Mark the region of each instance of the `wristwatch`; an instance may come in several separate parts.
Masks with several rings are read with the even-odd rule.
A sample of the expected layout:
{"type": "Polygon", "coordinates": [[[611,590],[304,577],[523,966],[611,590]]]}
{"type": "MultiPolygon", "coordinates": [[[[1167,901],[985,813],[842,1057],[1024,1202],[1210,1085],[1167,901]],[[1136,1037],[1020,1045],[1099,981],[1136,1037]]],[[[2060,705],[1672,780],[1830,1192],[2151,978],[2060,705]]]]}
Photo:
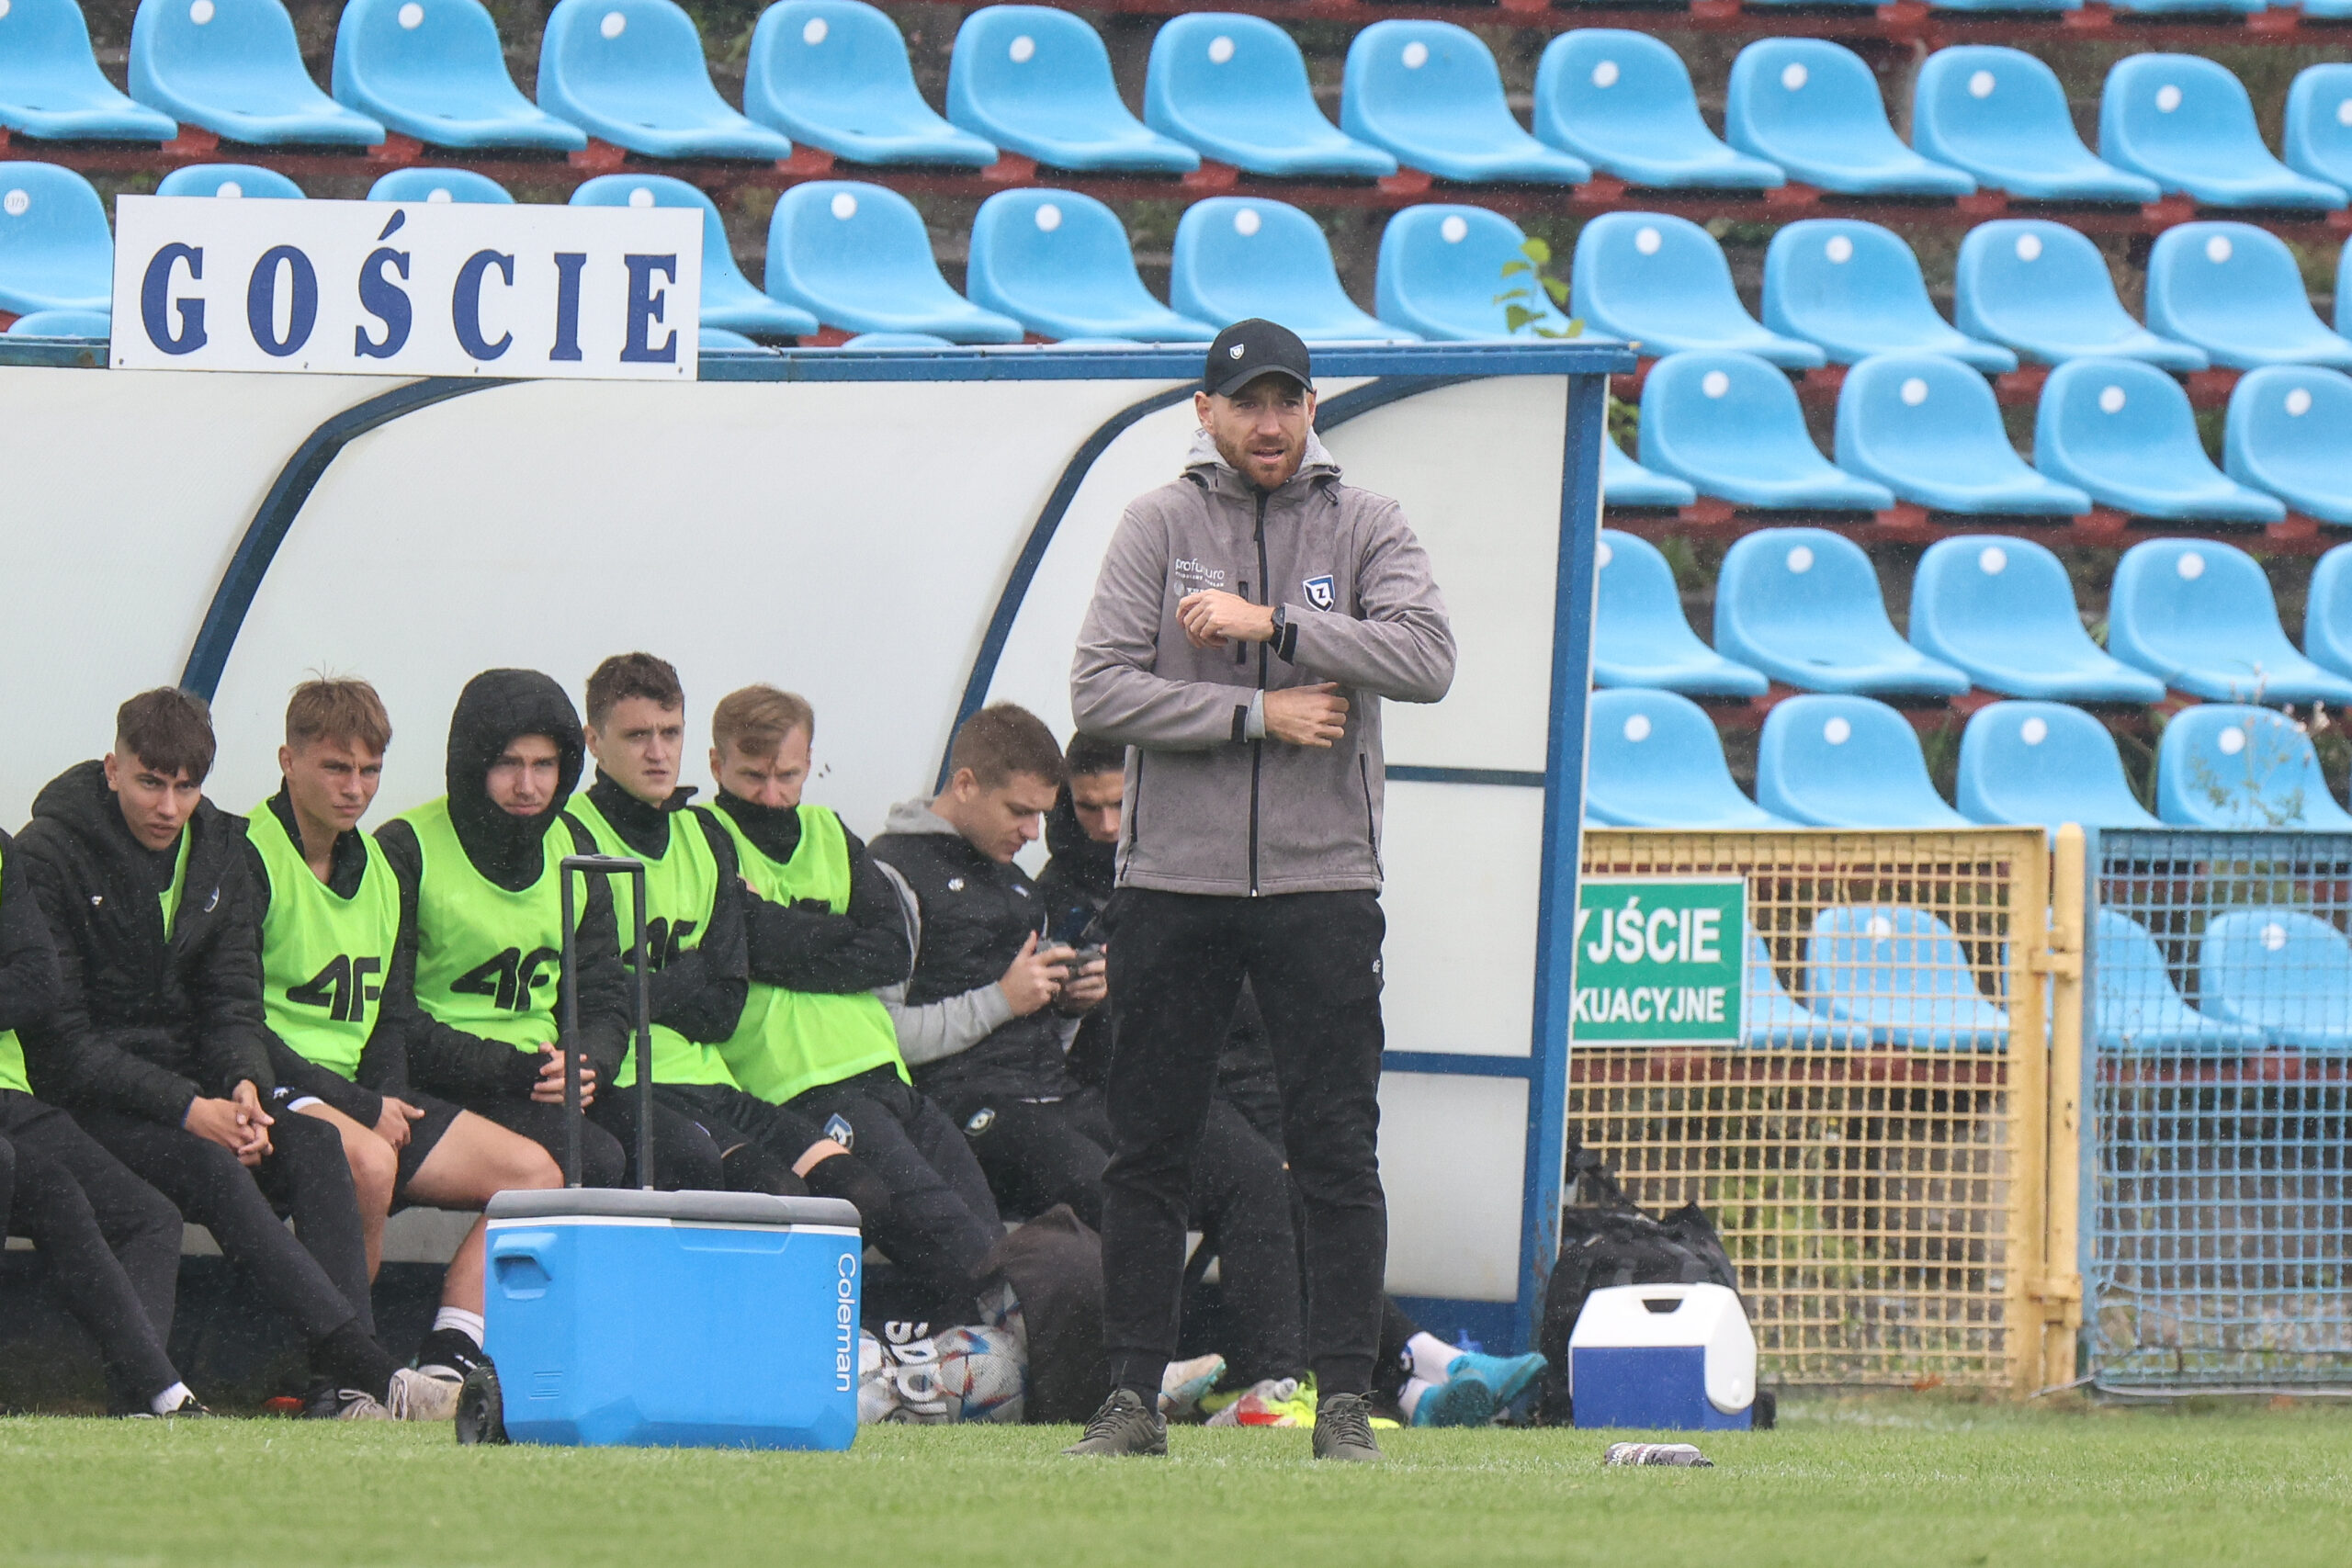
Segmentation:
{"type": "Polygon", "coordinates": [[[1275,652],[1286,660],[1291,659],[1295,643],[1295,630],[1287,615],[1287,604],[1275,605],[1272,620],[1271,645],[1275,652]]]}

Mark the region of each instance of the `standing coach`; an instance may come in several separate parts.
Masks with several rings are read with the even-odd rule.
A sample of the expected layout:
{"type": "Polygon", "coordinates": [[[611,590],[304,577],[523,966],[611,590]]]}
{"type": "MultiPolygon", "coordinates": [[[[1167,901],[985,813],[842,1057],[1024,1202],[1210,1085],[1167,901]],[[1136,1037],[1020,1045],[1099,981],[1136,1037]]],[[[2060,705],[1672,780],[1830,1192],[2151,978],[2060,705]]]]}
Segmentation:
{"type": "Polygon", "coordinates": [[[1178,1336],[1190,1169],[1212,1100],[1220,1055],[1244,980],[1252,987],[1275,1051],[1286,1148],[1305,1213],[1309,1354],[1321,1400],[1312,1446],[1317,1458],[1378,1460],[1368,1415],[1385,1263],[1386,1219],[1376,1152],[1382,1025],[1379,698],[1431,704],[1445,696],[1454,672],[1455,645],[1426,556],[1393,501],[1347,485],[1312,431],[1315,397],[1305,344],[1277,323],[1254,319],[1231,325],[1212,344],[1194,407],[1202,427],[1181,477],[1130,504],[1106,554],[1072,664],[1072,708],[1079,730],[1128,747],[1117,890],[1106,919],[1115,1032],[1105,1097],[1116,1146],[1104,1179],[1105,1340],[1115,1384],[1072,1454],[1164,1454],[1167,1436],[1155,1399],[1178,1336]]]}

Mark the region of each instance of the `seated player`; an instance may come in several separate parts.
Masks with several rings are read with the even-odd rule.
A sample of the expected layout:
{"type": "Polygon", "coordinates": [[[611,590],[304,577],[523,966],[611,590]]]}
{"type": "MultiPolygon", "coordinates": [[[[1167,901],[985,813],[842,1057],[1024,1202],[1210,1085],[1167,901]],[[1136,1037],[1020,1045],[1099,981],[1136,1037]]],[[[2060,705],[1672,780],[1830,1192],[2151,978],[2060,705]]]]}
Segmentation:
{"type": "Polygon", "coordinates": [[[56,947],[62,978],[55,1008],[21,1031],[34,1085],[113,1156],[215,1237],[222,1251],[302,1333],[322,1382],[309,1404],[314,1414],[353,1418],[450,1419],[457,1388],[395,1365],[375,1337],[363,1235],[354,1187],[335,1130],[313,1118],[271,1115],[264,1106],[274,1087],[261,994],[257,933],[241,822],[201,798],[216,746],[206,705],[187,692],[162,687],[122,704],[112,752],[71,769],[41,789],[17,851],[56,947]],[[275,1203],[291,1210],[294,1236],[281,1224],[275,1203]]]}
{"type": "MultiPolygon", "coordinates": [[[[616,944],[614,897],[605,877],[583,875],[575,886],[577,1040],[560,1039],[561,859],[594,852],[594,840],[562,817],[583,766],[580,717],[560,685],[539,671],[492,669],[469,680],[453,711],[446,765],[447,795],[389,821],[376,836],[401,889],[401,934],[382,1001],[401,1028],[412,1083],[537,1143],[560,1161],[571,1124],[564,1101],[567,1060],[577,1055],[588,1118],[581,1127],[583,1185],[606,1188],[634,1181],[636,1097],[617,1096],[600,1106],[634,1031],[634,996],[616,944]]],[[[718,1189],[722,1182],[719,1155],[707,1134],[674,1111],[656,1106],[653,1129],[656,1178],[665,1189],[718,1189]]]]}
{"type": "MultiPolygon", "coordinates": [[[[297,686],[287,707],[281,788],[247,819],[248,865],[260,918],[263,990],[277,1105],[335,1127],[358,1190],[370,1279],[380,1266],[383,1223],[396,1205],[478,1210],[498,1190],[559,1187],[562,1178],[551,1156],[532,1141],[405,1085],[405,1049],[395,1020],[410,1010],[398,999],[387,1010],[382,991],[392,983],[401,910],[400,890],[382,850],[356,827],[376,795],[391,727],[380,699],[365,680],[316,679],[297,686]]],[[[485,1223],[477,1219],[446,1272],[440,1308],[417,1360],[426,1373],[457,1382],[482,1358],[485,1223]]]]}

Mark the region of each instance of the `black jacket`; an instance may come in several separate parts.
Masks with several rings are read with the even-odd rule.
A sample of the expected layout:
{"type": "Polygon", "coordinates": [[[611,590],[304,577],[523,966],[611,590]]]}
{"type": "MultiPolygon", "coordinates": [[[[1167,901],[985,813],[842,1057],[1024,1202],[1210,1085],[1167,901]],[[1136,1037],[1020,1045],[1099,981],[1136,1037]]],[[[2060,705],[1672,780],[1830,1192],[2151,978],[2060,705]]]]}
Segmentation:
{"type": "MultiPolygon", "coordinates": [[[[785,989],[819,994],[847,994],[895,985],[908,978],[912,953],[897,890],[873,863],[863,841],[842,827],[853,882],[845,910],[837,916],[821,901],[806,898],[787,908],[746,891],[744,905],[749,978],[785,989]]],[[[789,860],[797,846],[801,828],[797,810],[761,807],[720,791],[712,807],[726,813],[762,853],[779,863],[789,860]]]]}
{"type": "MultiPolygon", "coordinates": [[[[551,678],[535,671],[493,669],[469,681],[453,712],[446,768],[451,818],[461,845],[477,870],[495,884],[519,892],[543,874],[544,835],[552,829],[565,834],[576,853],[594,853],[593,839],[563,818],[562,808],[578,783],[585,756],[580,719],[568,696],[551,678]],[[486,774],[509,744],[522,735],[547,735],[559,747],[559,784],[548,809],[528,818],[511,817],[488,797],[486,774]]],[[[414,999],[418,891],[423,858],[413,827],[396,818],[376,833],[401,886],[401,936],[384,988],[385,1020],[399,1021],[408,1072],[418,1087],[455,1100],[528,1098],[545,1058],[434,1021],[414,999]]],[[[632,1033],[633,992],[617,947],[613,897],[603,877],[585,877],[575,941],[579,1038],[562,1043],[580,1051],[609,1087],[632,1033]]]]}
{"type": "Polygon", "coordinates": [[[0,835],[0,1031],[19,1031],[39,1023],[54,1006],[62,987],[57,953],[20,858],[14,853],[14,842],[4,830],[0,835]]]}
{"type": "Polygon", "coordinates": [[[247,1079],[266,1097],[275,1087],[263,1007],[258,940],[241,819],[201,801],[187,827],[188,862],[176,919],[167,939],[159,897],[171,881],[177,851],[149,852],[132,837],[98,761],[77,764],[42,788],[15,851],[55,945],[61,981],[55,1007],[21,1032],[30,1078],[40,1097],[70,1109],[113,1109],[178,1126],[195,1097],[224,1098],[247,1079]]]}
{"type": "MultiPolygon", "coordinates": [[[[752,898],[742,881],[734,841],[722,826],[706,815],[686,809],[693,789],[682,787],[658,807],[639,801],[600,771],[586,794],[629,850],[651,862],[666,854],[672,831],[700,831],[712,852],[717,866],[717,886],[710,911],[695,947],[677,953],[656,952],[650,986],[650,1021],[673,1029],[691,1042],[718,1044],[732,1037],[750,986],[744,907],[752,898]]],[[[627,961],[634,966],[634,927],[617,934],[632,950],[627,961]]]]}

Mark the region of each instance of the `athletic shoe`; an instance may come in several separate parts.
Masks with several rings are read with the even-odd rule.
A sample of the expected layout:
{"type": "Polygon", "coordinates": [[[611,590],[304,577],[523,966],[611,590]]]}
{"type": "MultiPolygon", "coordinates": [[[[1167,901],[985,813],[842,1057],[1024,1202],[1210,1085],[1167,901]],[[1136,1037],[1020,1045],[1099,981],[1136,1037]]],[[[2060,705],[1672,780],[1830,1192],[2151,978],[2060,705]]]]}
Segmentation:
{"type": "Polygon", "coordinates": [[[1166,1456],[1166,1420],[1155,1410],[1148,1409],[1142,1397],[1130,1389],[1114,1389],[1090,1420],[1080,1441],[1062,1450],[1069,1456],[1166,1456]]]}
{"type": "Polygon", "coordinates": [[[1362,1394],[1335,1394],[1321,1402],[1311,1439],[1314,1458],[1352,1461],[1377,1461],[1384,1458],[1372,1432],[1370,1399],[1362,1394]]]}
{"type": "Polygon", "coordinates": [[[1544,1356],[1534,1353],[1515,1357],[1500,1357],[1465,1351],[1448,1363],[1448,1387],[1465,1380],[1481,1383],[1490,1392],[1494,1408],[1488,1416],[1511,1405],[1535,1386],[1549,1364],[1544,1356]]]}
{"type": "Polygon", "coordinates": [[[489,1358],[469,1336],[455,1328],[443,1328],[431,1331],[421,1344],[416,1359],[416,1370],[438,1381],[462,1384],[467,1374],[478,1367],[490,1365],[489,1358]]]}
{"type": "MultiPolygon", "coordinates": [[[[1423,1391],[1410,1419],[1415,1427],[1472,1427],[1490,1424],[1498,1410],[1494,1390],[1481,1379],[1466,1376],[1453,1376],[1445,1382],[1430,1386],[1423,1391]]],[[[1467,1358],[1457,1358],[1455,1366],[1467,1358]]]]}
{"type": "Polygon", "coordinates": [[[120,1412],[125,1419],[191,1418],[210,1416],[211,1412],[198,1401],[193,1393],[184,1394],[178,1404],[163,1412],[141,1410],[120,1412]]]}
{"type": "Polygon", "coordinates": [[[1242,1391],[1224,1391],[1203,1398],[1200,1407],[1212,1413],[1206,1425],[1216,1427],[1312,1427],[1316,1423],[1316,1391],[1311,1381],[1290,1379],[1265,1379],[1242,1391]]]}
{"type": "Polygon", "coordinates": [[[1170,1363],[1164,1372],[1158,1407],[1163,1417],[1181,1418],[1193,1412],[1204,1395],[1210,1390],[1225,1371],[1226,1361],[1222,1356],[1211,1354],[1188,1360],[1170,1363]]]}
{"type": "Polygon", "coordinates": [[[395,1371],[384,1405],[392,1418],[415,1422],[447,1422],[455,1419],[460,1386],[405,1367],[395,1371]]]}
{"type": "Polygon", "coordinates": [[[345,1420],[392,1420],[393,1416],[384,1404],[365,1391],[327,1386],[311,1396],[303,1413],[307,1418],[345,1420]]]}

